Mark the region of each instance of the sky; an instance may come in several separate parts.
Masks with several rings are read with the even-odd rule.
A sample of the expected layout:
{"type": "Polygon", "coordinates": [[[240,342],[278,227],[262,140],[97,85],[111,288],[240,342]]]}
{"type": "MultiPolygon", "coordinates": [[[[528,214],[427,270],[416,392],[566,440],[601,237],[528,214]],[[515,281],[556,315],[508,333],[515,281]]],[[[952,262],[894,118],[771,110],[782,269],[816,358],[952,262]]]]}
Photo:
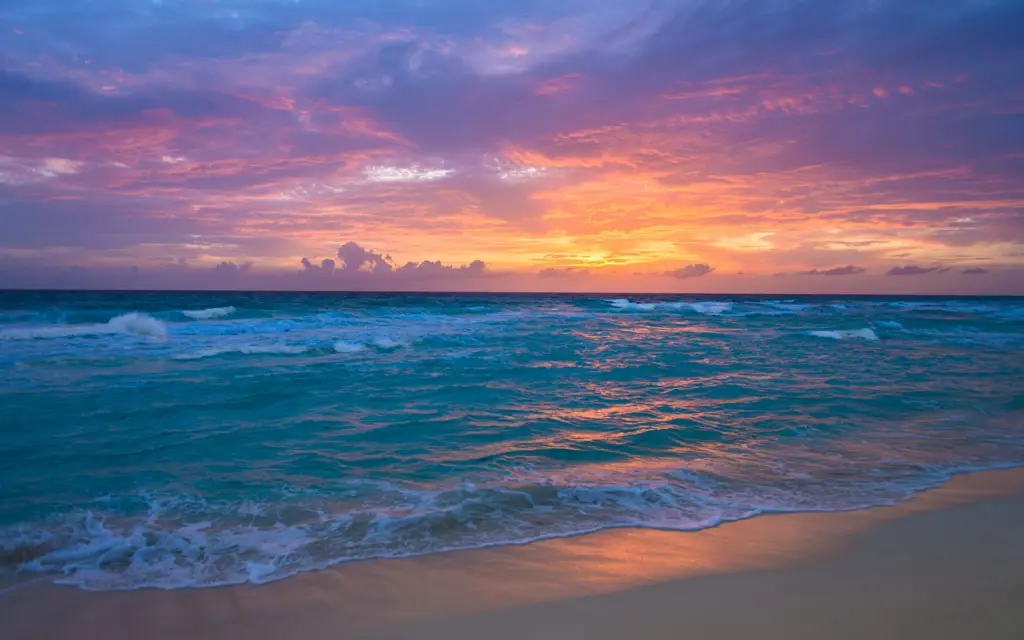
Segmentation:
{"type": "Polygon", "coordinates": [[[1024,1],[1004,0],[113,0],[94,2],[0,0],[0,287],[109,288],[1024,294],[1024,1]]]}

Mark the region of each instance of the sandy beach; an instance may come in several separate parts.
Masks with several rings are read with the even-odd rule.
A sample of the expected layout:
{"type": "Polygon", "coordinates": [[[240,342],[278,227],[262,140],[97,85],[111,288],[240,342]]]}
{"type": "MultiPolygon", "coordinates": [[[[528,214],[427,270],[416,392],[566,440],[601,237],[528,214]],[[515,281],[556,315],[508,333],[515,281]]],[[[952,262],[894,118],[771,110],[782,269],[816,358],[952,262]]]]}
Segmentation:
{"type": "Polygon", "coordinates": [[[677,638],[1021,638],[1024,631],[1024,547],[1019,544],[1024,525],[1024,469],[961,475],[942,487],[895,506],[850,512],[769,515],[693,533],[622,529],[519,546],[463,551],[416,558],[351,563],[265,585],[169,591],[89,592],[38,581],[0,593],[4,638],[168,639],[183,638],[677,638]]]}

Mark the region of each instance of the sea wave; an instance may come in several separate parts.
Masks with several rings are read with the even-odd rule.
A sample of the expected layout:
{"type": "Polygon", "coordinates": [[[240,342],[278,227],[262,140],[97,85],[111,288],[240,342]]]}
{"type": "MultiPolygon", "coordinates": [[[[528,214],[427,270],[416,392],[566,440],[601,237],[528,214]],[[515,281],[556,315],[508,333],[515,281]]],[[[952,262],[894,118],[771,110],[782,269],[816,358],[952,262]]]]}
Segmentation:
{"type": "Polygon", "coordinates": [[[667,301],[639,303],[623,298],[605,300],[615,308],[628,311],[651,311],[659,309],[680,310],[689,310],[704,315],[718,315],[728,312],[733,306],[733,302],[717,301],[683,302],[667,301]]]}
{"type": "Polygon", "coordinates": [[[900,330],[904,330],[905,326],[901,323],[896,321],[890,321],[883,320],[876,322],[876,325],[883,328],[900,330]]]}
{"type": "Polygon", "coordinates": [[[354,353],[365,350],[366,346],[360,343],[340,340],[334,343],[333,348],[336,353],[344,354],[347,353],[354,353]]]}
{"type": "Polygon", "coordinates": [[[265,345],[242,345],[220,346],[203,349],[193,353],[178,355],[177,359],[187,360],[192,359],[201,359],[233,354],[250,355],[297,355],[308,352],[311,348],[306,345],[282,344],[267,344],[265,345]]]}
{"type": "Polygon", "coordinates": [[[406,346],[405,341],[398,340],[385,336],[379,336],[372,339],[371,344],[376,348],[384,350],[394,350],[406,346]]]}
{"type": "Polygon", "coordinates": [[[775,309],[780,311],[797,312],[806,310],[815,305],[801,304],[790,301],[763,301],[758,303],[775,309]]]}
{"type": "Polygon", "coordinates": [[[237,310],[232,306],[227,306],[223,307],[216,307],[199,310],[185,310],[181,311],[182,315],[192,319],[210,319],[224,317],[234,313],[237,310]]]}
{"type": "Polygon", "coordinates": [[[145,313],[132,312],[117,316],[102,324],[60,325],[48,325],[12,328],[0,330],[0,339],[52,339],[115,334],[131,335],[164,340],[168,339],[167,324],[145,313]]]}
{"type": "Polygon", "coordinates": [[[37,313],[0,324],[0,392],[9,429],[0,429],[0,459],[7,463],[0,506],[0,571],[17,571],[90,589],[176,588],[264,582],[348,560],[421,554],[562,536],[624,525],[691,530],[771,511],[847,509],[899,501],[967,466],[1024,462],[1021,415],[999,417],[1022,406],[1019,376],[1024,326],[1003,318],[1021,310],[1021,301],[933,300],[932,304],[998,307],[1001,313],[961,315],[899,309],[883,298],[634,296],[609,302],[595,296],[459,296],[236,294],[161,295],[116,293],[8,301],[7,311],[37,313]],[[221,309],[230,303],[238,310],[215,319],[189,318],[180,310],[221,309]]]}
{"type": "Polygon", "coordinates": [[[694,531],[764,513],[845,510],[892,504],[947,480],[951,472],[919,471],[915,481],[862,479],[828,487],[791,480],[787,485],[743,486],[712,474],[687,470],[671,472],[647,481],[604,484],[561,484],[543,481],[487,487],[470,485],[444,490],[389,489],[384,495],[364,496],[358,506],[318,496],[301,503],[214,502],[191,495],[151,498],[146,513],[131,518],[115,511],[84,509],[33,526],[0,529],[0,565],[23,573],[55,576],[55,582],[92,590],[169,589],[263,583],[353,560],[415,556],[452,550],[524,543],[620,527],[638,527],[694,531]]]}
{"type": "Polygon", "coordinates": [[[855,339],[859,339],[871,341],[876,341],[879,339],[877,334],[870,328],[861,328],[863,329],[843,330],[824,330],[810,331],[809,334],[813,336],[818,337],[836,340],[855,339]]]}
{"type": "Polygon", "coordinates": [[[945,302],[905,301],[882,302],[884,305],[901,311],[919,313],[954,314],[961,314],[966,315],[977,314],[986,315],[1000,312],[1001,308],[993,305],[975,304],[958,301],[945,302]]]}

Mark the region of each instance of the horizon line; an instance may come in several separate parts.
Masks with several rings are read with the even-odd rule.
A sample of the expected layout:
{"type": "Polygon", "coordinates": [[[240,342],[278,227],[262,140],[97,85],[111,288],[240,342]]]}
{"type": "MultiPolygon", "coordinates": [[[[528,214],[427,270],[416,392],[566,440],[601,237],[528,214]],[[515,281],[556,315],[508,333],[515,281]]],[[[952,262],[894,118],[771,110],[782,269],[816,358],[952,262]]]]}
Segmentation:
{"type": "Polygon", "coordinates": [[[448,296],[469,295],[513,296],[579,296],[583,297],[642,296],[745,297],[775,297],[784,296],[798,298],[826,297],[853,298],[1024,298],[1024,294],[918,293],[800,293],[788,292],[766,293],[748,293],[650,292],[513,291],[492,291],[480,290],[464,291],[400,290],[264,289],[125,289],[6,288],[0,287],[0,294],[19,293],[148,293],[183,294],[302,294],[381,295],[444,295],[448,296]]]}

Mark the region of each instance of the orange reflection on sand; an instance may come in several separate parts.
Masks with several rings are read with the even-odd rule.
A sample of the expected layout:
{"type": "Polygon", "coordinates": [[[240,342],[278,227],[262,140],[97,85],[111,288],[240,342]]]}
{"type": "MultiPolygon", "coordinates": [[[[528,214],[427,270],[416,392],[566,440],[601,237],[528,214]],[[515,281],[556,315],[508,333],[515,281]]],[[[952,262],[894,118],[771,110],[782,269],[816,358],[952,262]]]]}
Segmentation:
{"type": "Polygon", "coordinates": [[[379,630],[454,616],[593,595],[714,573],[758,570],[817,560],[827,553],[850,543],[855,535],[884,522],[907,515],[1018,493],[1024,486],[1024,470],[1016,469],[960,476],[938,490],[924,493],[901,505],[853,512],[798,514],[759,517],[693,533],[622,529],[519,546],[480,549],[413,558],[350,563],[266,585],[170,591],[149,590],[98,593],[62,588],[39,582],[0,597],[0,615],[15,637],[87,637],[136,638],[144,628],[146,638],[222,638],[229,629],[243,629],[246,638],[329,637],[378,637],[379,630]]]}

